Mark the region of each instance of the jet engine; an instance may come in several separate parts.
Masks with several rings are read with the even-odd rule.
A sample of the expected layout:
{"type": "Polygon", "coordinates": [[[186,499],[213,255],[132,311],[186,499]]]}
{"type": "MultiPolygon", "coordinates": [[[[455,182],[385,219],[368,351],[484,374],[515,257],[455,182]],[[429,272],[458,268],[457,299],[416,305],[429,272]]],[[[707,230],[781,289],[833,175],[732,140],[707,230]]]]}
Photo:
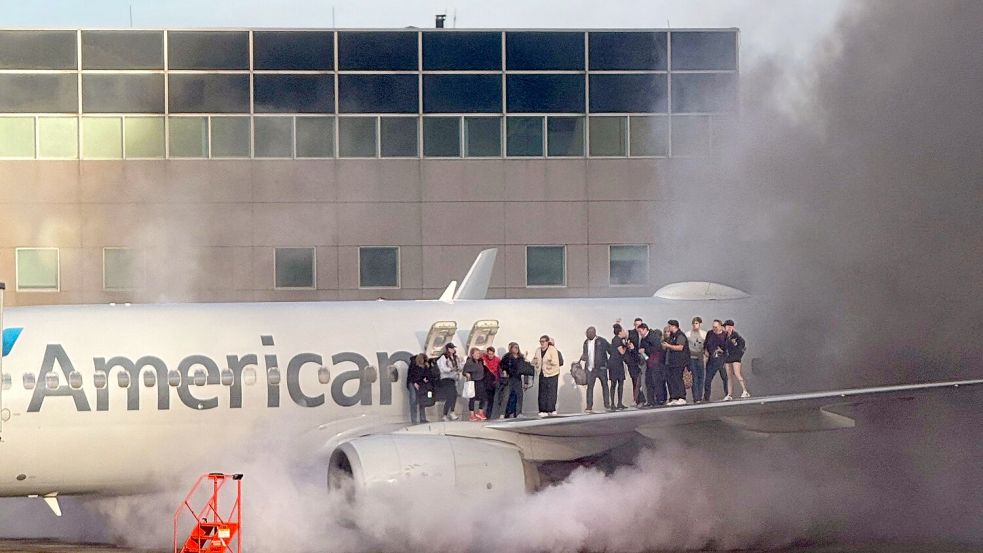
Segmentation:
{"type": "Polygon", "coordinates": [[[538,472],[533,465],[523,460],[518,449],[512,445],[483,439],[440,435],[400,434],[396,433],[360,437],[341,444],[331,453],[328,470],[329,487],[340,488],[350,483],[355,493],[367,489],[389,486],[407,487],[421,485],[429,489],[457,490],[468,493],[521,493],[534,490],[538,484],[538,472]]]}

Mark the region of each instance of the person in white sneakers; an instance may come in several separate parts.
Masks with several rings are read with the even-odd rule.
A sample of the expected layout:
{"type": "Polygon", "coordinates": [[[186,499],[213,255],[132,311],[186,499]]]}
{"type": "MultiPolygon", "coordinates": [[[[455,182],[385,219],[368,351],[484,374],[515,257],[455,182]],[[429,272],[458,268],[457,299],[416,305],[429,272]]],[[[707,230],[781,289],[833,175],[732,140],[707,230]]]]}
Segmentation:
{"type": "Polygon", "coordinates": [[[540,339],[540,346],[532,357],[532,365],[540,373],[539,384],[539,417],[556,415],[556,408],[560,370],[559,354],[548,335],[543,335],[540,339]]]}
{"type": "Polygon", "coordinates": [[[726,351],[725,366],[728,377],[728,383],[727,396],[723,399],[728,400],[732,399],[735,378],[741,384],[742,390],[741,398],[747,398],[751,397],[748,387],[742,373],[742,359],[746,349],[746,341],[735,329],[735,322],[729,319],[724,322],[724,327],[727,337],[725,351],[726,351]]]}
{"type": "Polygon", "coordinates": [[[692,374],[692,397],[693,403],[700,403],[703,398],[705,366],[705,358],[704,345],[707,336],[707,332],[701,328],[702,322],[702,318],[698,316],[693,318],[691,323],[692,329],[687,334],[689,350],[689,368],[692,374]]]}
{"type": "Polygon", "coordinates": [[[673,319],[668,321],[668,334],[662,343],[666,353],[666,369],[669,392],[669,400],[666,405],[686,405],[686,393],[683,381],[683,372],[688,367],[690,354],[686,335],[680,330],[678,320],[673,319]]]}
{"type": "Polygon", "coordinates": [[[456,355],[456,347],[451,342],[445,346],[444,354],[437,361],[437,365],[440,377],[439,386],[439,392],[444,401],[443,412],[443,421],[449,421],[456,420],[459,418],[454,412],[457,405],[457,382],[461,375],[461,371],[459,361],[456,355]]]}

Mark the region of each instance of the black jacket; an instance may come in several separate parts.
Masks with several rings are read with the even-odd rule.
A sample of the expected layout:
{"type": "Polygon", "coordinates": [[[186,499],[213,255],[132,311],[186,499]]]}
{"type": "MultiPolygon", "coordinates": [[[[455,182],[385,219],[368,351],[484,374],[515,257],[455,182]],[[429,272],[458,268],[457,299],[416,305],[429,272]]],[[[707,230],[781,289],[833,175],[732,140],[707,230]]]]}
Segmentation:
{"type": "Polygon", "coordinates": [[[583,350],[581,360],[584,364],[584,368],[588,370],[596,370],[606,368],[610,345],[608,341],[601,336],[597,336],[594,345],[594,367],[588,367],[587,363],[589,359],[588,350],[589,340],[585,340],[583,344],[583,350]]]}
{"type": "Polygon", "coordinates": [[[609,378],[612,380],[625,380],[625,356],[619,351],[619,347],[625,347],[627,343],[626,340],[617,336],[614,336],[609,346],[609,355],[607,365],[609,372],[609,378]]]}
{"type": "Polygon", "coordinates": [[[669,349],[666,350],[666,366],[673,368],[688,367],[690,357],[687,336],[680,330],[678,330],[667,338],[668,343],[675,346],[682,345],[683,349],[680,351],[676,351],[669,349]]]}
{"type": "Polygon", "coordinates": [[[726,344],[725,349],[727,362],[735,362],[740,361],[746,350],[746,342],[742,336],[735,330],[729,334],[726,340],[726,344]]]}
{"type": "Polygon", "coordinates": [[[707,335],[704,345],[704,350],[710,359],[722,359],[726,357],[727,340],[727,336],[726,332],[721,332],[719,335],[711,330],[707,335]]]}
{"type": "Polygon", "coordinates": [[[516,381],[521,383],[523,368],[526,362],[523,356],[514,357],[510,354],[506,354],[502,358],[499,366],[502,377],[511,381],[516,381]]]}
{"type": "Polygon", "coordinates": [[[641,365],[642,338],[638,330],[633,329],[628,331],[627,341],[633,345],[632,349],[626,348],[625,360],[628,364],[636,366],[641,365]]]}
{"type": "Polygon", "coordinates": [[[432,374],[431,369],[428,365],[421,366],[417,364],[415,359],[412,359],[409,366],[407,374],[407,388],[412,389],[414,384],[418,384],[421,390],[426,389],[432,380],[432,374]]]}

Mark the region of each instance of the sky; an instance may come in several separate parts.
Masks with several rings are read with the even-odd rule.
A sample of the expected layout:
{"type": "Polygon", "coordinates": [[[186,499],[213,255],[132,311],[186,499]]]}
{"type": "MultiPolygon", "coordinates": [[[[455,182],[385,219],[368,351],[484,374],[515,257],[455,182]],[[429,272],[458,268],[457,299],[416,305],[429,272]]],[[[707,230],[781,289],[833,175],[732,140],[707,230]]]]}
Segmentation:
{"type": "Polygon", "coordinates": [[[130,26],[130,11],[132,6],[134,28],[309,27],[372,28],[433,27],[435,13],[448,13],[448,26],[463,28],[603,28],[736,27],[741,29],[742,61],[753,61],[760,57],[788,57],[795,61],[807,59],[818,40],[832,28],[845,2],[841,0],[503,0],[492,2],[484,0],[53,0],[0,0],[0,28],[76,27],[85,28],[124,28],[130,26]]]}

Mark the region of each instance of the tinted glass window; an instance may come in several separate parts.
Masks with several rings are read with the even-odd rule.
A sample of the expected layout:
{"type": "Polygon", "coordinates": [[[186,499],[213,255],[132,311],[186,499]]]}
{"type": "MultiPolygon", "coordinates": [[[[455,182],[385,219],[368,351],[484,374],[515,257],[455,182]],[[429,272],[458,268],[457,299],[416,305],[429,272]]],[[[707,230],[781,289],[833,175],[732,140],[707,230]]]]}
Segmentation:
{"type": "Polygon", "coordinates": [[[665,116],[630,116],[630,156],[667,156],[669,152],[669,118],[665,116]]]}
{"type": "Polygon", "coordinates": [[[237,32],[214,31],[204,32],[183,32],[169,31],[168,36],[168,69],[249,69],[249,41],[247,32],[237,32]]]}
{"type": "Polygon", "coordinates": [[[344,117],[338,119],[339,145],[339,157],[376,157],[376,117],[344,117]]]}
{"type": "Polygon", "coordinates": [[[506,37],[506,54],[507,70],[584,70],[584,34],[580,32],[507,32],[506,37]]]}
{"type": "Polygon", "coordinates": [[[339,75],[339,111],[343,113],[418,113],[418,81],[416,75],[339,75]]]}
{"type": "Polygon", "coordinates": [[[529,156],[535,157],[544,155],[543,117],[507,117],[506,132],[507,155],[520,157],[529,156]]]}
{"type": "Polygon", "coordinates": [[[254,77],[254,108],[256,113],[332,113],[334,109],[334,79],[332,75],[282,75],[258,74],[254,77]]]}
{"type": "Polygon", "coordinates": [[[716,112],[731,111],[735,109],[737,97],[736,87],[737,77],[735,73],[688,73],[684,74],[673,74],[672,80],[673,112],[716,112]]]}
{"type": "Polygon", "coordinates": [[[334,156],[334,119],[330,117],[297,117],[295,122],[296,132],[296,155],[300,158],[325,158],[334,156]]]}
{"type": "Polygon", "coordinates": [[[418,130],[416,117],[382,117],[380,121],[380,153],[382,157],[418,157],[418,130]]]}
{"type": "Polygon", "coordinates": [[[627,122],[626,117],[590,117],[590,156],[624,156],[626,152],[627,122]]]}
{"type": "Polygon", "coordinates": [[[275,248],[275,288],[313,288],[315,284],[315,252],[314,248],[275,248]]]}
{"type": "Polygon", "coordinates": [[[160,74],[83,74],[82,86],[83,112],[94,113],[164,113],[164,76],[160,74]]]}
{"type": "Polygon", "coordinates": [[[0,69],[77,69],[76,40],[76,33],[72,31],[24,31],[0,31],[0,69]]]}
{"type": "Polygon", "coordinates": [[[501,86],[501,75],[479,75],[425,75],[423,80],[424,102],[424,113],[491,113],[502,112],[501,86]]]}
{"type": "Polygon", "coordinates": [[[211,117],[211,157],[246,158],[250,157],[251,134],[250,117],[211,117]]]}
{"type": "Polygon", "coordinates": [[[33,117],[1,117],[0,122],[0,158],[35,158],[35,123],[33,117]]]}
{"type": "Polygon", "coordinates": [[[645,285],[648,281],[648,247],[643,245],[610,245],[609,250],[609,285],[645,285]]]}
{"type": "Polygon", "coordinates": [[[138,283],[142,278],[141,265],[139,251],[127,248],[104,248],[103,253],[104,269],[104,290],[128,290],[136,288],[138,283]]]}
{"type": "Polygon", "coordinates": [[[58,250],[54,248],[24,248],[16,250],[17,290],[57,290],[59,286],[59,257],[58,250]]]}
{"type": "Polygon", "coordinates": [[[254,70],[333,70],[333,32],[298,31],[255,31],[253,37],[254,70]]]}
{"type": "Polygon", "coordinates": [[[737,53],[736,32],[671,32],[671,70],[728,70],[737,68],[737,53]]]}
{"type": "Polygon", "coordinates": [[[528,246],[526,250],[526,286],[565,286],[565,246],[528,246]]]}
{"type": "Polygon", "coordinates": [[[428,70],[501,70],[501,34],[496,32],[456,32],[437,31],[423,33],[423,69],[428,70]]]}
{"type": "Polygon", "coordinates": [[[589,69],[594,70],[665,70],[667,66],[667,36],[665,32],[590,32],[589,37],[589,69]]]}
{"type": "Polygon", "coordinates": [[[74,117],[43,117],[38,119],[38,157],[44,159],[78,159],[78,119],[74,117]]]}
{"type": "Polygon", "coordinates": [[[501,155],[501,117],[464,117],[465,131],[465,157],[497,157],[501,155]]]}
{"type": "Polygon", "coordinates": [[[612,74],[591,74],[590,79],[590,110],[594,113],[655,112],[667,112],[667,77],[663,74],[630,74],[626,75],[612,74]]]}
{"type": "Polygon", "coordinates": [[[424,148],[424,155],[428,157],[460,157],[460,117],[425,117],[423,122],[424,148]]]}
{"type": "Polygon", "coordinates": [[[671,138],[672,156],[705,157],[709,151],[709,117],[703,116],[672,117],[671,138]]]}
{"type": "Polygon", "coordinates": [[[249,113],[249,75],[221,74],[205,75],[199,74],[191,75],[169,74],[169,111],[175,113],[249,113]]]}
{"type": "Polygon", "coordinates": [[[169,155],[173,158],[203,158],[208,156],[208,134],[207,117],[171,117],[169,121],[169,155]]]}
{"type": "Polygon", "coordinates": [[[547,150],[549,156],[584,156],[584,117],[548,117],[547,122],[547,150]]]}
{"type": "Polygon", "coordinates": [[[339,70],[418,70],[418,54],[417,32],[339,32],[338,37],[338,50],[339,70]]]}
{"type": "Polygon", "coordinates": [[[118,117],[91,117],[82,119],[82,157],[89,159],[119,159],[123,158],[122,141],[122,119],[118,117]]]}
{"type": "Polygon", "coordinates": [[[0,112],[11,113],[78,113],[77,76],[73,74],[0,74],[0,112]]]}
{"type": "Polygon", "coordinates": [[[163,158],[165,153],[164,117],[127,117],[124,121],[124,153],[126,158],[163,158]]]}
{"type": "Polygon", "coordinates": [[[399,250],[395,247],[360,247],[359,252],[359,287],[399,287],[399,250]]]}
{"type": "Polygon", "coordinates": [[[549,75],[521,74],[508,76],[506,89],[508,95],[507,106],[509,112],[520,113],[553,112],[574,113],[583,112],[585,108],[584,101],[584,76],[571,74],[549,75]]]}
{"type": "Polygon", "coordinates": [[[163,69],[163,33],[148,31],[82,31],[81,39],[82,49],[82,69],[163,69]]]}
{"type": "Polygon", "coordinates": [[[258,158],[289,158],[293,156],[293,117],[256,117],[253,122],[254,130],[254,155],[258,158]]]}

